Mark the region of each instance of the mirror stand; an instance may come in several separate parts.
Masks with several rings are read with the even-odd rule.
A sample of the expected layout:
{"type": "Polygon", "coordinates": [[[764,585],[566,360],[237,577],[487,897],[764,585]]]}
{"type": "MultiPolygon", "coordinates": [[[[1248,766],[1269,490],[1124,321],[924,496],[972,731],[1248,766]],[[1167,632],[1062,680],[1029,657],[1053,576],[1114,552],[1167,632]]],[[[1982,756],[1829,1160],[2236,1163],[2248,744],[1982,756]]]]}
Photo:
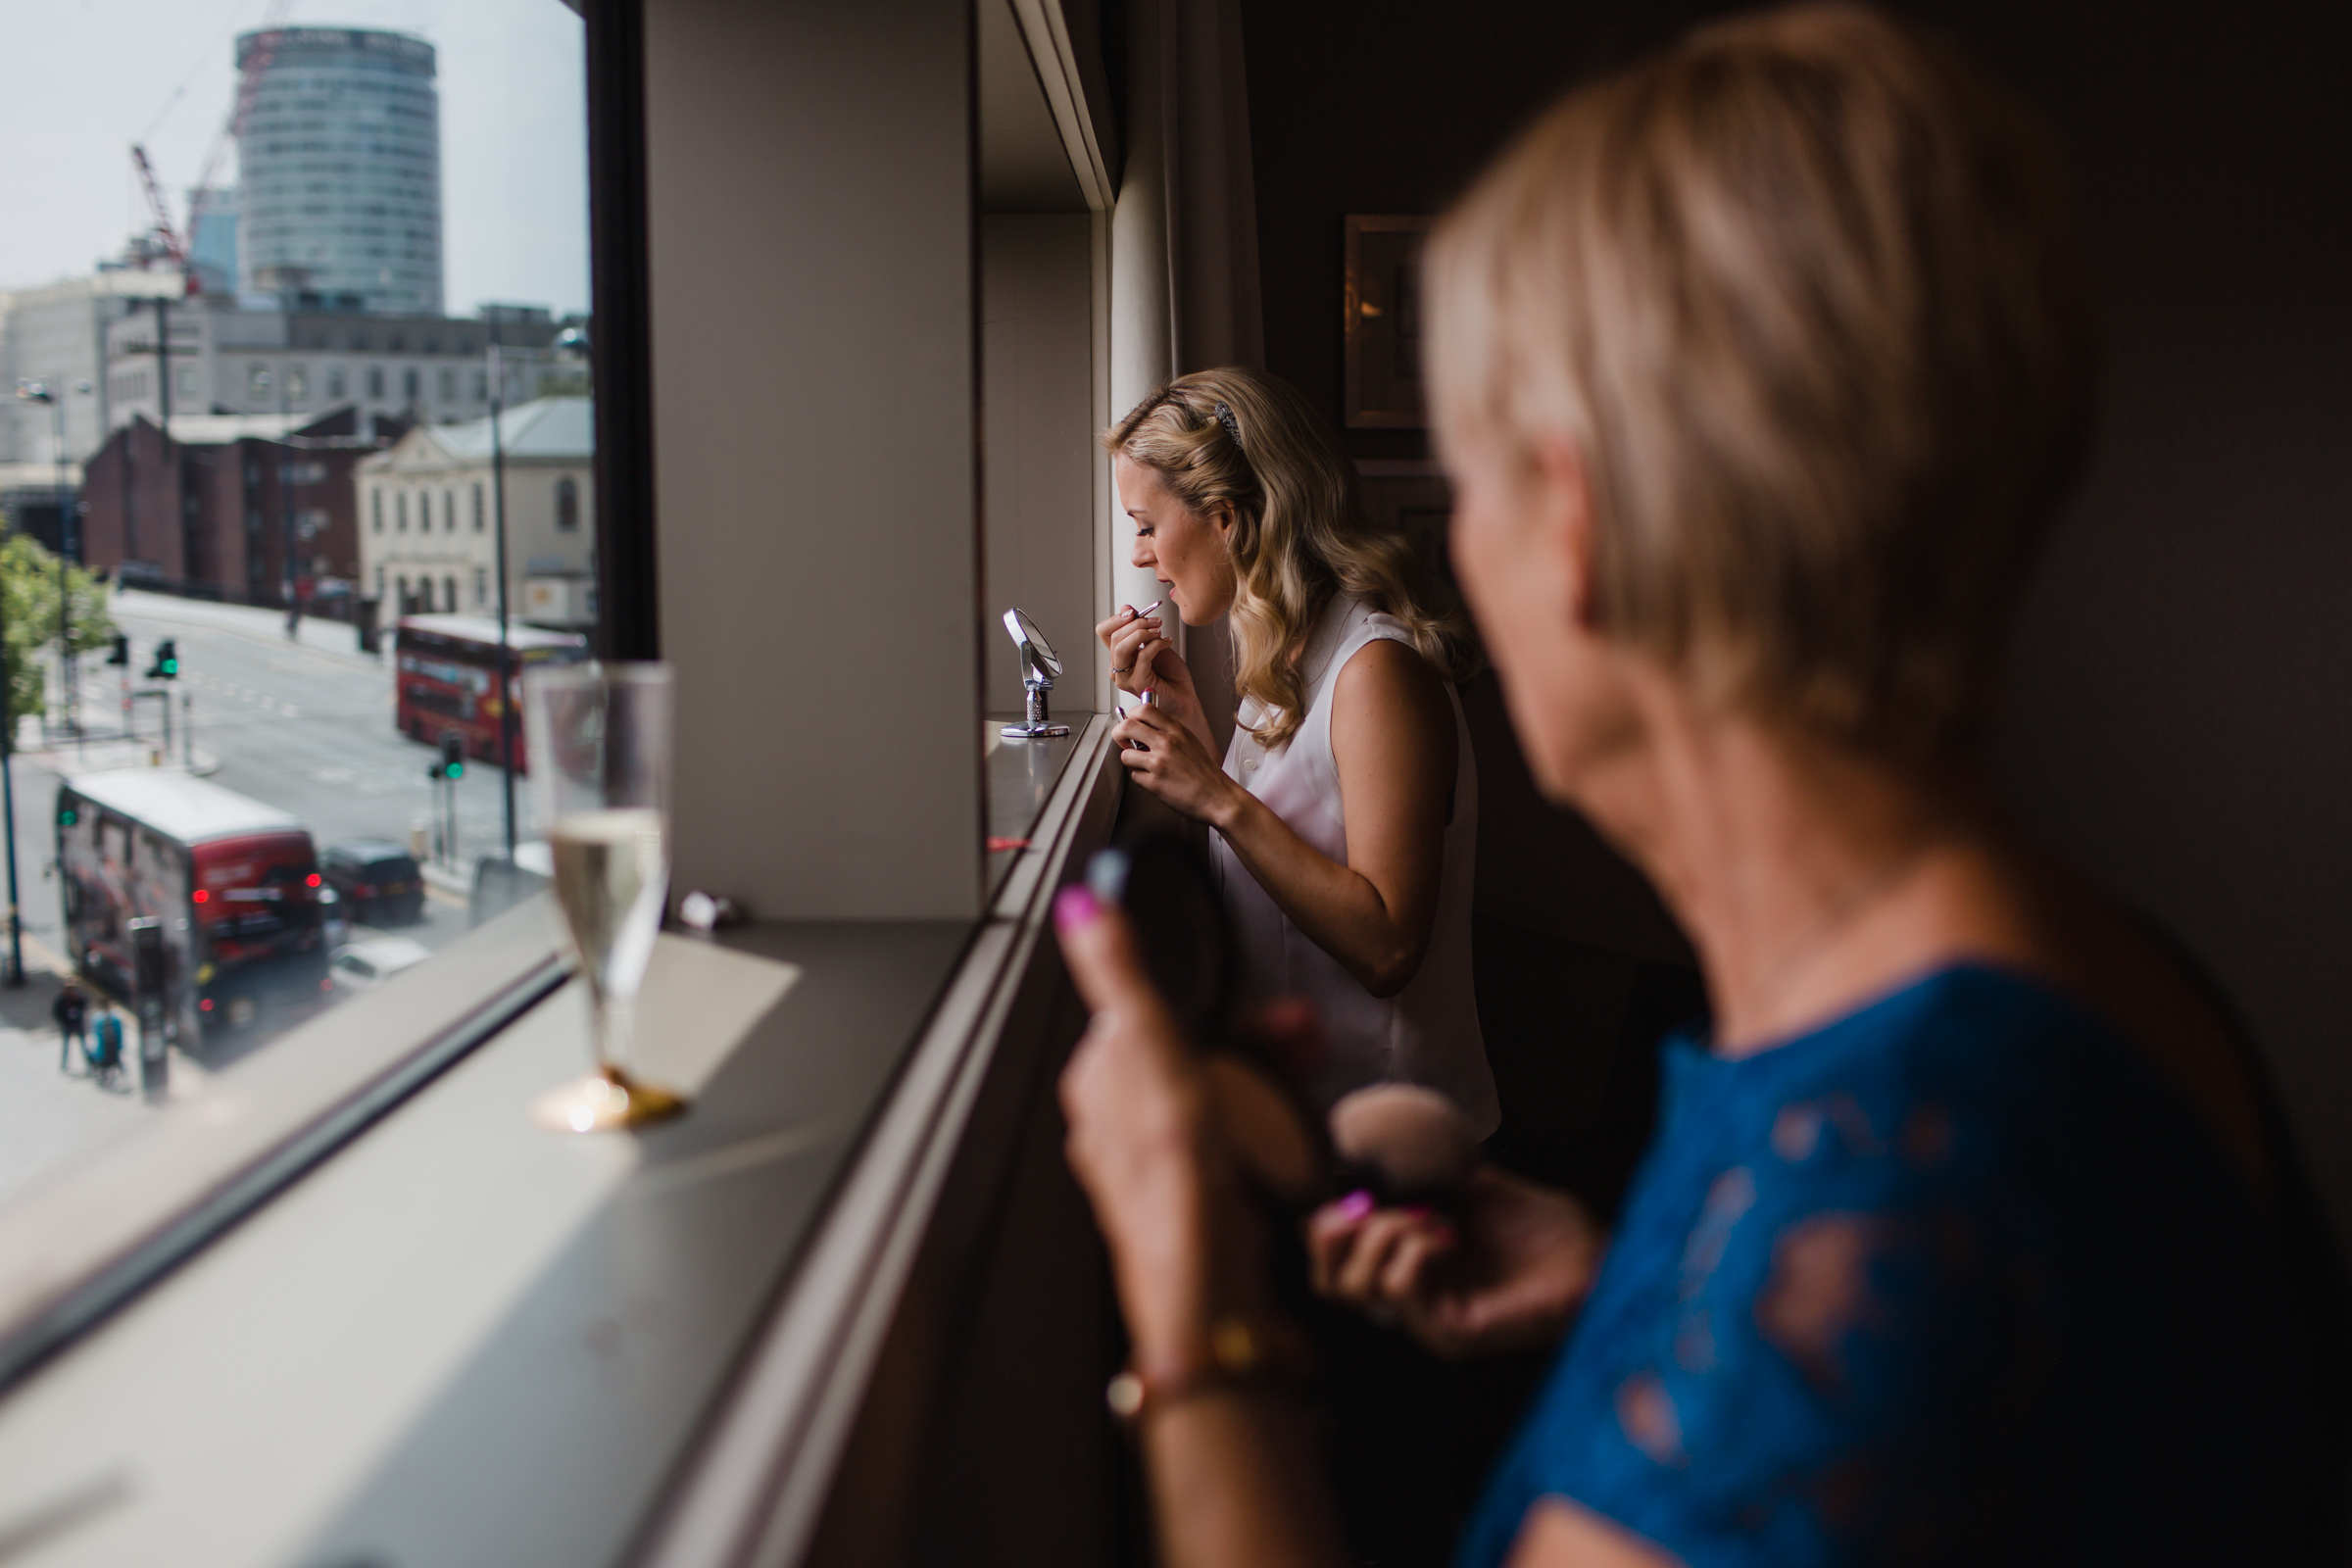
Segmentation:
{"type": "Polygon", "coordinates": [[[1004,726],[999,732],[1004,739],[1053,738],[1070,735],[1070,726],[1051,723],[1047,696],[1063,666],[1044,635],[1017,606],[1004,612],[1004,623],[1009,636],[1019,650],[1025,695],[1024,723],[1004,726]]]}
{"type": "Polygon", "coordinates": [[[1023,723],[1004,725],[999,734],[1005,739],[1051,738],[1070,735],[1071,727],[1065,724],[1054,724],[1050,721],[1048,695],[1054,682],[1033,674],[1024,680],[1025,704],[1023,723]]]}

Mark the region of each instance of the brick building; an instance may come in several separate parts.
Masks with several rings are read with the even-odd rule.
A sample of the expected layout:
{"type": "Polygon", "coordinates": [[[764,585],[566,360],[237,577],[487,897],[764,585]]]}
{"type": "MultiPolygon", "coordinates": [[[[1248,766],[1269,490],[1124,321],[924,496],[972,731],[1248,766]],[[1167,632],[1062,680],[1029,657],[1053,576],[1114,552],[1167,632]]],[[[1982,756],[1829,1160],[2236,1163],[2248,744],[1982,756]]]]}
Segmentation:
{"type": "Polygon", "coordinates": [[[234,602],[281,605],[289,531],[293,540],[298,594],[307,600],[348,592],[360,573],[355,479],[356,466],[386,444],[362,428],[358,411],[345,406],[309,420],[256,415],[173,416],[170,436],[143,416],[115,432],[87,466],[83,487],[82,557],[87,565],[117,570],[125,580],[234,602]]]}

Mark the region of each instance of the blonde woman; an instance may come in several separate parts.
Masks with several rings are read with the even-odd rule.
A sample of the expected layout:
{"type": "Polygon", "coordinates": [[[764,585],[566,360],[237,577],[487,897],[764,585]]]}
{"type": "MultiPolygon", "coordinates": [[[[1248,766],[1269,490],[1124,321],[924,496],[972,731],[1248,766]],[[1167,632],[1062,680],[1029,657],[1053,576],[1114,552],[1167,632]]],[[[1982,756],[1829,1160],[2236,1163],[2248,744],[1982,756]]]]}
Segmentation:
{"type": "MultiPolygon", "coordinates": [[[[1991,805],[1977,762],[2008,619],[2088,434],[2093,366],[2051,152],[2022,112],[1936,46],[1858,7],[1818,5],[1724,23],[1564,100],[1481,179],[1433,239],[1427,272],[1436,426],[1458,492],[1451,549],[1537,780],[1627,846],[1671,903],[1700,954],[1714,1027],[1667,1044],[1659,1130],[1611,1232],[1564,1197],[1488,1174],[1450,1215],[1327,1207],[1309,1232],[1320,1284],[1454,1352],[1565,1341],[1461,1543],[1459,1568],[1822,1568],[1853,1564],[2309,1563],[2343,1561],[2347,1312],[2331,1236],[2253,1054],[2218,1002],[2128,914],[2023,842],[1991,805]]],[[[1214,1090],[1141,976],[1123,920],[1078,886],[1055,910],[1095,1025],[1062,1078],[1071,1158],[1108,1241],[1136,1356],[1124,1402],[1141,1425],[1166,1562],[1181,1568],[1342,1562],[1250,1189],[1261,1146],[1225,1136],[1214,1090]]]]}
{"type": "Polygon", "coordinates": [[[1230,614],[1240,702],[1236,728],[1220,764],[1192,675],[1169,634],[1167,615],[1125,609],[1097,627],[1123,692],[1152,695],[1114,730],[1132,780],[1185,815],[1210,825],[1216,866],[1256,989],[1314,1003],[1328,1053],[1317,1089],[1324,1100],[1374,1081],[1408,1080],[1447,1094],[1485,1134],[1499,1120],[1472,993],[1470,923],[1477,814],[1477,774],[1460,705],[1448,682],[1466,671],[1465,635],[1415,596],[1408,542],[1369,525],[1347,455],[1295,389],[1243,368],[1226,368],[1180,376],[1104,434],[1122,507],[1135,523],[1134,564],[1158,576],[1163,608],[1197,628],[1230,614]]]}

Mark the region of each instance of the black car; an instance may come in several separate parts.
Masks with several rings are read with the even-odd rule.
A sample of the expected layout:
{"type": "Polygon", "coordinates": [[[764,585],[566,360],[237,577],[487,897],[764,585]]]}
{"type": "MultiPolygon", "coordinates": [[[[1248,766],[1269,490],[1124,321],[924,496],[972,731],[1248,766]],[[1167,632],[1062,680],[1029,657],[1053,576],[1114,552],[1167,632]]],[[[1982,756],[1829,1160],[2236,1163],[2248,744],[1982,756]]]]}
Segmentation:
{"type": "Polygon", "coordinates": [[[361,841],[332,846],[319,854],[319,871],[341,898],[350,919],[377,927],[414,923],[423,918],[425,888],[419,865],[403,846],[383,841],[361,841]]]}

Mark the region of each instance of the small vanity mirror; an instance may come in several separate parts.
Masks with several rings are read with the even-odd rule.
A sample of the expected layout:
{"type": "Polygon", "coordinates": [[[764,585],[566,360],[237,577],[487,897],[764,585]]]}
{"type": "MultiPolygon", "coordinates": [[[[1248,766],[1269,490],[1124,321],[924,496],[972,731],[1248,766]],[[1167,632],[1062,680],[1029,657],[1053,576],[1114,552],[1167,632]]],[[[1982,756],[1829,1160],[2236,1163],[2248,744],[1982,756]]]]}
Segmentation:
{"type": "Polygon", "coordinates": [[[1008,740],[1067,736],[1071,728],[1051,722],[1047,695],[1064,668],[1046,637],[1017,606],[1004,613],[1004,625],[1019,651],[1025,697],[1024,722],[1002,727],[1001,735],[1008,740]]]}

